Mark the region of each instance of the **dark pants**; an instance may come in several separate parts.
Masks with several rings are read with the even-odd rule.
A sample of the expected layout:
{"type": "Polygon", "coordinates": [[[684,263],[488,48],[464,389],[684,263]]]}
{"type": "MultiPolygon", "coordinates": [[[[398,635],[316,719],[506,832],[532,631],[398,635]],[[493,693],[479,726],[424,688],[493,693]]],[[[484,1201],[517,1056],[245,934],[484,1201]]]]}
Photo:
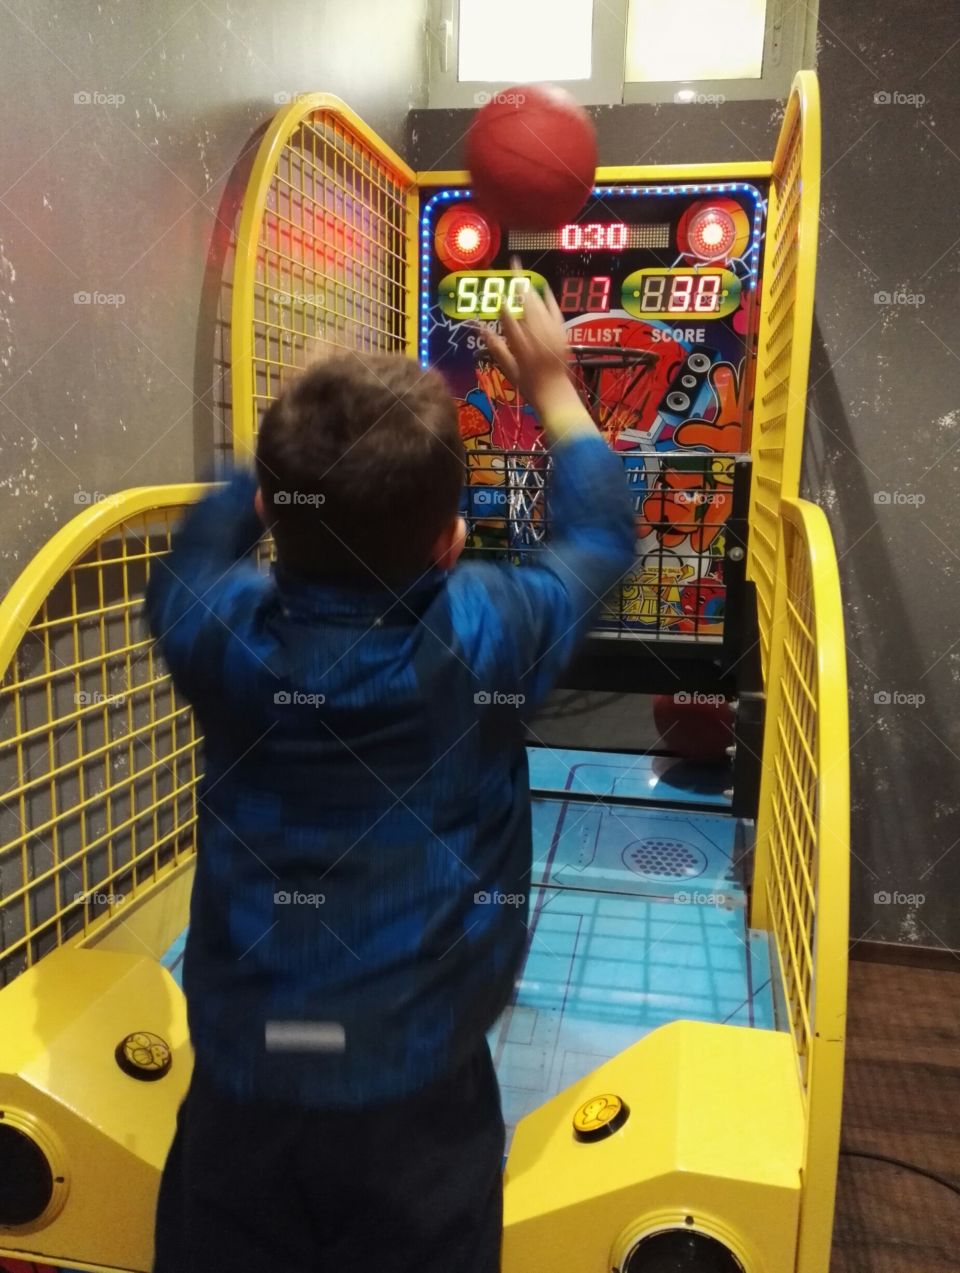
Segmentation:
{"type": "Polygon", "coordinates": [[[503,1128],[498,1085],[487,1045],[458,1073],[405,1100],[357,1111],[313,1110],[267,1102],[241,1103],[223,1096],[196,1070],[179,1113],[174,1140],[164,1169],[158,1201],[154,1273],[404,1273],[497,1273],[501,1261],[503,1128]]]}

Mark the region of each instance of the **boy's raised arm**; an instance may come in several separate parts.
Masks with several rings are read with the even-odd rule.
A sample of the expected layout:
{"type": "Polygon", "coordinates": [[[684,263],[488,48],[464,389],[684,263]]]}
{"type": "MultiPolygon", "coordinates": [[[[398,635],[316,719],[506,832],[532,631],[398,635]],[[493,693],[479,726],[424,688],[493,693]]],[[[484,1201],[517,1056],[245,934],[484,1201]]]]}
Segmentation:
{"type": "Polygon", "coordinates": [[[495,678],[501,669],[526,697],[528,712],[542,700],[594,621],[604,596],[615,586],[634,560],[635,523],[622,463],[601,438],[570,377],[566,334],[556,301],[548,290],[544,301],[532,290],[527,296],[522,323],[505,310],[502,319],[504,335],[484,331],[488,347],[506,375],[536,409],[550,445],[552,472],[549,494],[550,542],[534,567],[464,570],[460,620],[468,630],[471,626],[470,608],[479,607],[474,652],[479,676],[495,678]],[[483,604],[496,610],[496,622],[483,622],[483,604]]]}
{"type": "Polygon", "coordinates": [[[145,595],[147,621],[179,689],[192,696],[221,682],[230,641],[249,643],[245,631],[256,603],[268,584],[249,559],[264,530],[253,504],[258,484],[252,472],[236,472],[224,486],[219,486],[188,510],[174,536],[170,553],[154,562],[145,595]]]}

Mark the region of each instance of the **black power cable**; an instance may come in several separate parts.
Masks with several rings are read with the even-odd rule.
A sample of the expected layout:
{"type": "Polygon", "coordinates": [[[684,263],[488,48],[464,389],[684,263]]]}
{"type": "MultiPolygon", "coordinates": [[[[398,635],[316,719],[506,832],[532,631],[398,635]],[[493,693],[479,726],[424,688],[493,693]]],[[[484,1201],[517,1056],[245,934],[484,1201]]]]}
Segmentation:
{"type": "Polygon", "coordinates": [[[880,1162],[897,1167],[930,1180],[960,1196],[960,1186],[935,1172],[887,1155],[853,1149],[843,1148],[840,1152],[841,1156],[851,1157],[880,1162]]]}

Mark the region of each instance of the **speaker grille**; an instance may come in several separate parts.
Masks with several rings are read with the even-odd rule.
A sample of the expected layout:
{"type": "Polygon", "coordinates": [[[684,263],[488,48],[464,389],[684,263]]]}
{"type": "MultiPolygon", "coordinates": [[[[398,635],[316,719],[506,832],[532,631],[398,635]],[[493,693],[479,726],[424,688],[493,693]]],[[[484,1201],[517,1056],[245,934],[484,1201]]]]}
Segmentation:
{"type": "Polygon", "coordinates": [[[652,837],[633,842],[623,852],[623,863],[634,872],[651,880],[664,881],[694,878],[702,874],[707,866],[707,858],[700,849],[683,841],[669,838],[652,837]]]}
{"type": "Polygon", "coordinates": [[[0,1120],[0,1226],[21,1226],[35,1221],[48,1207],[52,1197],[54,1183],[52,1170],[44,1152],[36,1142],[22,1131],[0,1120]]]}
{"type": "Polygon", "coordinates": [[[744,1267],[725,1245],[713,1237],[688,1229],[673,1229],[652,1235],[639,1243],[630,1255],[621,1273],[745,1273],[744,1267]]]}

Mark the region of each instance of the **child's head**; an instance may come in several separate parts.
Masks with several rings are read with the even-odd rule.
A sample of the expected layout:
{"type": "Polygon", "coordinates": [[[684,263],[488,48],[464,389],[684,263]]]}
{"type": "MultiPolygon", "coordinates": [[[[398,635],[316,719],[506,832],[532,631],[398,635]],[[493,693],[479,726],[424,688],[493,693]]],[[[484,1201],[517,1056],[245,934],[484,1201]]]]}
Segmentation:
{"type": "Polygon", "coordinates": [[[403,356],[345,354],[316,365],[291,384],[269,408],[262,422],[256,453],[262,518],[273,531],[280,565],[302,579],[367,584],[380,582],[394,588],[410,585],[432,565],[452,566],[464,540],[459,504],[464,474],[464,458],[455,405],[440,376],[403,356]]]}

